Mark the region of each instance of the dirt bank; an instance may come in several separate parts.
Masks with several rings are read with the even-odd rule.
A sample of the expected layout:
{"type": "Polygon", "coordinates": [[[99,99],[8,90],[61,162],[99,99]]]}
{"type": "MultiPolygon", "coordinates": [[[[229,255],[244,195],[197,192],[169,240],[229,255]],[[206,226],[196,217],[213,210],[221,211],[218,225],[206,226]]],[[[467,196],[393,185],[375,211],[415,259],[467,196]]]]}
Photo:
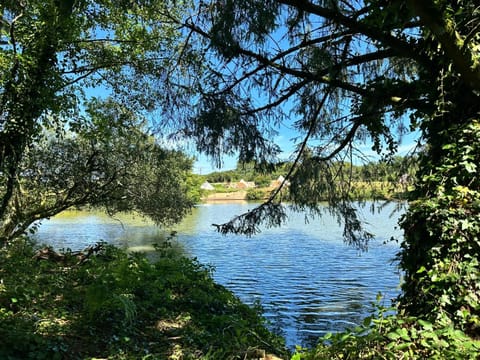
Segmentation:
{"type": "Polygon", "coordinates": [[[246,199],[247,192],[243,190],[240,191],[224,193],[213,193],[208,195],[201,200],[208,202],[225,201],[245,201],[246,199]]]}

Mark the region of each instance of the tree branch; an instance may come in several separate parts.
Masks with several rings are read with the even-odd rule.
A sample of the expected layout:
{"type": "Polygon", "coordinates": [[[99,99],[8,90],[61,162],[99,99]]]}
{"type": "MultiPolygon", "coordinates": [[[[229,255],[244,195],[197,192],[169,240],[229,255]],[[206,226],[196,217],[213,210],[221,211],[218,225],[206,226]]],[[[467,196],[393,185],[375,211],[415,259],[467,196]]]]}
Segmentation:
{"type": "Polygon", "coordinates": [[[252,115],[275,107],[281,104],[292,96],[299,90],[309,82],[310,81],[304,80],[303,80],[295,84],[293,84],[290,88],[287,93],[277,98],[276,100],[269,103],[263,106],[253,109],[249,111],[242,112],[241,115],[252,115]]]}
{"type": "Polygon", "coordinates": [[[333,21],[334,23],[342,25],[351,30],[361,34],[365,35],[374,40],[376,40],[394,49],[399,53],[416,60],[428,67],[431,65],[431,61],[419,51],[416,48],[413,44],[399,39],[390,34],[369,26],[354,19],[344,15],[339,12],[312,3],[306,0],[277,0],[279,3],[298,8],[304,11],[324,18],[333,21]]]}
{"type": "Polygon", "coordinates": [[[310,139],[314,132],[318,121],[319,114],[325,103],[332,91],[332,88],[328,88],[325,92],[315,111],[311,116],[309,128],[298,151],[296,158],[289,171],[280,185],[270,196],[264,203],[250,211],[236,216],[226,223],[222,224],[211,224],[217,228],[217,231],[225,235],[229,233],[240,234],[251,236],[259,232],[258,225],[262,222],[269,221],[268,225],[273,225],[277,226],[281,225],[286,218],[286,215],[281,204],[274,203],[274,201],[281,191],[297,167],[310,139]]]}
{"type": "Polygon", "coordinates": [[[348,32],[343,32],[345,33],[332,34],[325,36],[306,41],[302,41],[300,44],[293,46],[288,49],[277,54],[273,57],[267,61],[262,61],[261,65],[250,71],[244,74],[238,79],[237,79],[231,84],[226,88],[222,89],[221,92],[228,91],[232,90],[234,87],[251,76],[268,67],[268,65],[282,59],[286,56],[306,47],[321,43],[325,41],[331,40],[337,37],[344,36],[348,34],[348,32]]]}
{"type": "Polygon", "coordinates": [[[353,126],[340,144],[336,149],[326,156],[322,157],[316,156],[318,157],[313,157],[314,160],[318,162],[327,161],[331,160],[350,143],[355,135],[357,130],[362,124],[361,119],[363,119],[363,117],[359,117],[352,120],[353,122],[353,126]]]}

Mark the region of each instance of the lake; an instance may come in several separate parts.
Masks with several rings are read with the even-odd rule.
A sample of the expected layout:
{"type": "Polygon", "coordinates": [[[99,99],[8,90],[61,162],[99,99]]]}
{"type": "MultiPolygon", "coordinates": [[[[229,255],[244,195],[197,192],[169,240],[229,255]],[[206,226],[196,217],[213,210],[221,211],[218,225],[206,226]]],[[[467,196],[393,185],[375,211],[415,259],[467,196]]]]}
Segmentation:
{"type": "MultiPolygon", "coordinates": [[[[395,204],[388,204],[370,213],[370,204],[360,211],[368,227],[377,237],[370,244],[367,252],[361,252],[345,244],[342,239],[342,229],[332,217],[327,214],[306,224],[304,214],[290,213],[288,223],[280,228],[266,229],[261,234],[251,238],[240,236],[221,236],[210,224],[226,222],[232,217],[254,207],[252,203],[240,202],[225,204],[205,204],[197,206],[189,216],[175,228],[177,232],[177,244],[188,256],[195,257],[202,263],[211,265],[216,269],[214,276],[216,281],[230,289],[247,304],[260,302],[272,330],[279,332],[285,337],[289,348],[297,345],[312,346],[318,337],[328,332],[341,330],[359,323],[370,311],[378,293],[382,293],[384,305],[390,305],[390,299],[395,298],[399,291],[400,276],[392,260],[399,249],[397,242],[388,241],[392,236],[401,237],[400,231],[395,226],[402,211],[394,212],[395,204]]],[[[123,215],[113,219],[100,212],[68,211],[42,223],[36,237],[41,242],[60,248],[80,249],[101,240],[135,251],[151,251],[153,243],[164,242],[164,233],[148,222],[137,216],[123,215]]]]}

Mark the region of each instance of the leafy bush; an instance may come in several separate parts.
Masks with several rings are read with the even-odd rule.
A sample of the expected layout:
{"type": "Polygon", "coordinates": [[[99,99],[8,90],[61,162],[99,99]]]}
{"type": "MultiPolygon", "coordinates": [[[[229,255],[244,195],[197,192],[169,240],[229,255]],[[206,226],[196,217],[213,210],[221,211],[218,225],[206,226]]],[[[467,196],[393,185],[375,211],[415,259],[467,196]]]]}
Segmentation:
{"type": "Polygon", "coordinates": [[[273,180],[271,175],[258,175],[253,178],[253,180],[257,187],[269,187],[272,181],[273,180]]]}
{"type": "MultiPolygon", "coordinates": [[[[427,193],[429,197],[422,197],[411,203],[408,213],[403,217],[400,225],[405,231],[405,239],[401,246],[400,265],[405,275],[405,281],[402,287],[403,291],[400,300],[401,306],[410,314],[423,317],[435,324],[443,318],[447,318],[459,329],[473,337],[480,338],[480,244],[479,240],[480,228],[480,144],[480,122],[475,120],[469,124],[455,126],[445,135],[452,143],[443,144],[439,150],[442,159],[441,164],[435,167],[427,167],[417,186],[417,193],[427,193]]],[[[432,159],[424,157],[422,162],[427,163],[432,159]]]]}
{"type": "Polygon", "coordinates": [[[298,348],[297,352],[293,355],[292,360],[322,360],[345,359],[383,359],[387,360],[404,359],[437,359],[441,360],[454,359],[470,360],[478,359],[480,355],[480,341],[473,339],[454,327],[452,322],[446,317],[433,324],[423,319],[407,316],[403,314],[391,315],[393,308],[378,307],[378,313],[366,318],[361,326],[341,333],[329,334],[320,339],[319,345],[314,349],[310,350],[298,348]]]}
{"type": "Polygon", "coordinates": [[[246,199],[254,201],[255,200],[263,200],[267,198],[269,194],[269,191],[267,190],[252,188],[247,190],[246,199]]]}

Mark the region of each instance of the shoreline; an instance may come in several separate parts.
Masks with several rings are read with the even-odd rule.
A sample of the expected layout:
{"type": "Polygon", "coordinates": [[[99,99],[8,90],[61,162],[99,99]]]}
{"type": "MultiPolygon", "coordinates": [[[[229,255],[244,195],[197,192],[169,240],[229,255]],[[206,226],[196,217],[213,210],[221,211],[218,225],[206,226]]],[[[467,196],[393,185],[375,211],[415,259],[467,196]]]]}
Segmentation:
{"type": "Polygon", "coordinates": [[[205,197],[201,198],[202,203],[203,202],[211,202],[232,201],[246,201],[247,199],[247,191],[234,191],[236,192],[220,193],[215,193],[209,194],[205,197]]]}

